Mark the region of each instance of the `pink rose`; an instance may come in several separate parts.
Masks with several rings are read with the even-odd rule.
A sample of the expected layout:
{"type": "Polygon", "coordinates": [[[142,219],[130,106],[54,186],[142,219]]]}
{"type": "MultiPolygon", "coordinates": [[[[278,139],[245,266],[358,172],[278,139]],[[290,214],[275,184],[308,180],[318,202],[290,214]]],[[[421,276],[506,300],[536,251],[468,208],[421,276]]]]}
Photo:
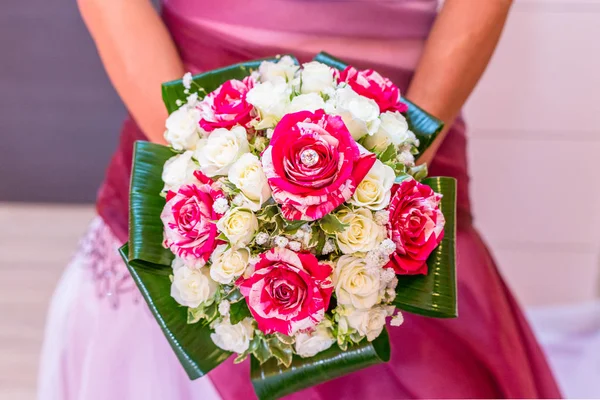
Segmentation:
{"type": "Polygon", "coordinates": [[[392,111],[407,112],[408,106],[400,100],[400,89],[392,83],[388,78],[383,77],[377,72],[370,69],[360,71],[349,65],[345,70],[340,73],[339,82],[345,82],[357,93],[375,101],[378,105],[382,113],[386,111],[392,111]]]}
{"type": "Polygon", "coordinates": [[[160,216],[165,229],[164,234],[164,246],[168,248],[179,257],[185,260],[190,261],[192,265],[201,266],[205,264],[218,243],[217,238],[218,232],[215,223],[222,215],[217,213],[213,210],[213,204],[216,199],[224,196],[222,192],[214,189],[211,185],[212,181],[200,174],[194,173],[199,183],[181,186],[177,192],[169,191],[167,195],[167,201],[160,216]]]}
{"type": "Polygon", "coordinates": [[[387,228],[391,239],[396,243],[396,252],[392,255],[387,267],[393,268],[396,273],[409,275],[420,274],[427,274],[427,259],[432,252],[440,243],[444,235],[445,218],[439,208],[442,195],[436,193],[428,186],[420,183],[413,179],[408,179],[393,187],[393,193],[389,208],[390,217],[387,228]]]}
{"type": "Polygon", "coordinates": [[[298,331],[311,328],[323,320],[326,311],[328,307],[333,289],[333,285],[330,276],[333,268],[329,265],[320,263],[315,256],[309,253],[297,253],[284,248],[274,248],[261,254],[254,272],[249,278],[240,278],[236,283],[244,297],[251,312],[258,324],[258,328],[267,334],[278,332],[287,335],[292,335],[298,331]]]}
{"type": "Polygon", "coordinates": [[[365,150],[361,151],[339,116],[326,115],[322,109],[314,112],[302,111],[285,115],[275,128],[269,147],[264,152],[262,156],[263,169],[271,187],[274,200],[282,205],[283,216],[290,220],[316,220],[327,214],[351,197],[376,160],[375,155],[365,150]]]}
{"type": "Polygon", "coordinates": [[[211,132],[217,128],[230,128],[236,125],[240,125],[247,127],[248,123],[253,119],[253,106],[246,101],[246,94],[254,85],[254,81],[251,77],[247,77],[242,80],[244,81],[232,80],[227,81],[214,91],[208,94],[197,106],[201,114],[200,125],[206,132],[211,132]]]}

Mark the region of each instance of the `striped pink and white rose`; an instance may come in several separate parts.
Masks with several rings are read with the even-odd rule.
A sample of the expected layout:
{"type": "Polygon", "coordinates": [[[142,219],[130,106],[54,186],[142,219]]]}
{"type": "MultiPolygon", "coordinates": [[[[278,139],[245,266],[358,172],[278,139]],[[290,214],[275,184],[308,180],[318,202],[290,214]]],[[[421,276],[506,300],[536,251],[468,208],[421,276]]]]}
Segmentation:
{"type": "Polygon", "coordinates": [[[188,265],[198,267],[204,265],[209,258],[218,243],[218,232],[215,222],[223,215],[216,213],[213,209],[214,201],[225,196],[222,192],[213,188],[211,180],[196,172],[197,183],[181,186],[177,192],[171,191],[167,192],[167,201],[161,214],[161,219],[165,228],[163,244],[181,259],[186,260],[188,265]]]}
{"type": "Polygon", "coordinates": [[[443,238],[444,232],[445,219],[439,207],[442,195],[434,192],[429,186],[420,183],[413,179],[407,179],[392,188],[392,197],[389,208],[389,221],[387,227],[390,237],[396,245],[396,252],[392,255],[387,267],[392,268],[398,274],[412,275],[417,274],[427,274],[428,270],[426,262],[428,257],[439,244],[443,238]]]}
{"type": "Polygon", "coordinates": [[[333,285],[330,276],[332,272],[332,267],[325,263],[320,263],[316,257],[309,253],[296,253],[286,248],[274,248],[261,254],[253,274],[246,278],[242,277],[236,282],[245,298],[248,306],[257,323],[260,330],[267,334],[278,332],[287,335],[292,335],[301,330],[313,328],[323,319],[329,304],[333,289],[333,285]]]}
{"type": "Polygon", "coordinates": [[[340,117],[325,114],[322,109],[314,112],[302,111],[285,115],[275,128],[270,144],[262,155],[263,168],[271,188],[274,200],[281,205],[283,216],[290,220],[304,220],[311,221],[321,218],[351,198],[357,186],[366,175],[376,160],[375,155],[358,146],[340,117]]]}
{"type": "Polygon", "coordinates": [[[349,65],[346,69],[339,74],[339,82],[345,82],[358,94],[373,100],[378,104],[381,112],[392,111],[406,112],[408,108],[406,104],[401,101],[400,92],[399,88],[395,85],[387,78],[382,76],[377,72],[371,69],[359,70],[349,65]]]}
{"type": "Polygon", "coordinates": [[[248,92],[254,85],[255,81],[250,75],[241,81],[235,79],[227,81],[214,91],[210,93],[197,105],[201,118],[199,122],[200,127],[207,132],[211,132],[218,128],[229,128],[239,125],[247,127],[250,121],[254,118],[253,111],[253,106],[246,101],[246,96],[248,92]]]}

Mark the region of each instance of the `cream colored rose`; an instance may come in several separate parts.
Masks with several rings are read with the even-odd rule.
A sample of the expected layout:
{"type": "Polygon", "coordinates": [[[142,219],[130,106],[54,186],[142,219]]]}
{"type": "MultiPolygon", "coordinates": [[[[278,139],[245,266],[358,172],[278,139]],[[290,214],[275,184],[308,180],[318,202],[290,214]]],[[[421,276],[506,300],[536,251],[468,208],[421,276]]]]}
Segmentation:
{"type": "Polygon", "coordinates": [[[388,111],[380,115],[381,122],[376,133],[371,136],[365,138],[364,145],[368,150],[379,152],[385,151],[390,144],[393,144],[397,146],[407,143],[412,143],[416,139],[414,135],[409,129],[408,123],[405,117],[399,112],[394,112],[388,111]]]}
{"type": "Polygon", "coordinates": [[[333,69],[326,65],[315,61],[303,64],[303,68],[301,72],[301,93],[318,93],[329,88],[334,86],[335,82],[333,69]]]}
{"type": "Polygon", "coordinates": [[[176,150],[194,150],[200,137],[200,130],[199,126],[200,116],[200,112],[196,108],[185,105],[170,114],[166,121],[166,130],[164,134],[165,140],[176,150]]]}
{"type": "Polygon", "coordinates": [[[297,333],[295,336],[295,350],[298,355],[302,357],[312,357],[321,352],[331,347],[336,340],[331,331],[326,323],[320,323],[314,331],[297,333]]]}
{"type": "Polygon", "coordinates": [[[287,113],[294,113],[300,111],[309,111],[313,112],[319,109],[325,109],[325,103],[323,99],[319,94],[315,93],[308,93],[299,95],[293,98],[288,108],[287,113]]]}
{"type": "Polygon", "coordinates": [[[214,280],[219,283],[227,285],[231,283],[237,278],[243,274],[248,264],[250,252],[247,248],[232,248],[225,244],[223,244],[216,247],[211,256],[210,276],[214,280]]]}
{"type": "Polygon", "coordinates": [[[360,310],[354,309],[347,314],[345,318],[347,319],[349,327],[354,329],[362,336],[366,336],[368,341],[372,341],[378,337],[382,332],[386,322],[386,317],[393,315],[395,308],[394,306],[388,306],[380,305],[364,310],[360,310]]]}
{"type": "Polygon", "coordinates": [[[284,56],[277,62],[263,61],[259,67],[259,73],[261,82],[272,81],[277,80],[277,78],[284,78],[287,82],[291,82],[294,78],[297,71],[298,71],[299,67],[290,56],[284,56]]]}
{"type": "Polygon", "coordinates": [[[235,126],[230,130],[223,128],[218,128],[213,131],[208,138],[201,139],[198,143],[195,153],[195,157],[198,161],[201,170],[206,176],[211,177],[221,175],[227,175],[231,167],[238,158],[242,155],[249,152],[249,145],[245,128],[239,126],[235,126]]]}
{"type": "Polygon", "coordinates": [[[240,190],[243,197],[243,201],[241,205],[249,208],[254,211],[258,211],[263,203],[267,201],[271,195],[271,190],[259,159],[256,155],[250,153],[246,153],[239,158],[232,166],[228,174],[229,181],[235,185],[240,190]]]}
{"type": "Polygon", "coordinates": [[[336,266],[334,271],[333,280],[338,304],[345,305],[350,305],[359,310],[369,309],[380,301],[380,289],[382,284],[380,278],[380,273],[377,269],[367,268],[364,258],[347,255],[344,255],[337,260],[336,266]]]}
{"type": "Polygon", "coordinates": [[[193,174],[195,170],[199,170],[199,166],[192,160],[193,152],[191,151],[185,151],[184,153],[176,155],[167,160],[164,165],[162,175],[162,179],[165,184],[163,189],[164,191],[173,190],[177,190],[180,186],[197,181],[193,174]]]}
{"type": "Polygon", "coordinates": [[[246,246],[250,243],[258,228],[258,221],[253,212],[249,209],[241,207],[237,207],[229,210],[227,212],[217,223],[218,230],[223,233],[234,247],[242,247],[246,246]]]}
{"type": "Polygon", "coordinates": [[[195,308],[204,303],[213,299],[217,289],[217,283],[210,278],[208,268],[192,269],[184,265],[174,270],[173,278],[171,288],[171,296],[180,304],[188,307],[195,308]]]}
{"type": "Polygon", "coordinates": [[[395,175],[392,168],[384,164],[380,160],[376,160],[366,176],[358,185],[349,203],[361,207],[365,207],[375,211],[384,209],[389,203],[391,195],[391,189],[394,183],[395,175]]]}
{"type": "Polygon", "coordinates": [[[336,90],[334,99],[329,102],[332,113],[340,116],[355,140],[358,140],[366,135],[371,135],[378,131],[380,123],[379,116],[380,112],[379,107],[375,101],[366,97],[360,95],[355,92],[349,86],[345,86],[336,90]]]}
{"type": "Polygon", "coordinates": [[[276,77],[272,80],[257,84],[246,94],[246,101],[254,106],[260,112],[260,120],[256,128],[263,129],[273,127],[283,117],[290,103],[290,98],[292,91],[291,87],[283,77],[276,77]]]}
{"type": "Polygon", "coordinates": [[[246,318],[233,326],[230,322],[228,317],[211,325],[214,331],[210,336],[215,345],[224,350],[234,352],[239,354],[243,353],[247,350],[254,335],[254,330],[252,318],[246,318]]]}
{"type": "Polygon", "coordinates": [[[340,232],[336,232],[336,239],[339,249],[345,254],[351,254],[357,252],[367,252],[377,247],[380,242],[385,238],[385,230],[382,226],[377,224],[371,211],[365,208],[359,208],[352,210],[348,208],[344,208],[335,214],[341,222],[350,225],[340,232]]]}

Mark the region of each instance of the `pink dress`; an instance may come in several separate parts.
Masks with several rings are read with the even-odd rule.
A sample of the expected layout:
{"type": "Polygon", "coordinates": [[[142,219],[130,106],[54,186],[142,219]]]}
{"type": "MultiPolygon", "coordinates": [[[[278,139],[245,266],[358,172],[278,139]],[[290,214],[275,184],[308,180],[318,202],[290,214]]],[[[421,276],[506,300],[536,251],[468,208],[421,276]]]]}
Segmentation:
{"type": "MultiPolygon", "coordinates": [[[[230,359],[201,380],[189,381],[150,313],[138,294],[116,252],[116,248],[127,240],[127,209],[128,187],[133,141],[145,138],[132,120],[124,123],[120,146],[109,167],[106,181],[100,191],[98,205],[99,214],[57,289],[50,311],[40,373],[40,399],[244,399],[252,397],[248,363],[234,366],[230,359]]],[[[293,399],[303,399],[492,398],[558,398],[560,394],[544,357],[522,313],[498,272],[491,256],[472,224],[468,187],[465,126],[460,118],[453,126],[430,167],[431,175],[454,176],[458,181],[458,230],[457,234],[459,319],[439,321],[405,313],[405,325],[389,331],[392,344],[391,362],[372,367],[289,396],[293,399]]],[[[436,0],[351,1],[331,0],[229,0],[207,1],[167,0],[163,5],[163,15],[188,69],[195,72],[276,54],[294,53],[301,61],[308,61],[318,50],[325,50],[358,67],[371,67],[388,76],[404,91],[407,87],[436,14],[436,0]]]]}

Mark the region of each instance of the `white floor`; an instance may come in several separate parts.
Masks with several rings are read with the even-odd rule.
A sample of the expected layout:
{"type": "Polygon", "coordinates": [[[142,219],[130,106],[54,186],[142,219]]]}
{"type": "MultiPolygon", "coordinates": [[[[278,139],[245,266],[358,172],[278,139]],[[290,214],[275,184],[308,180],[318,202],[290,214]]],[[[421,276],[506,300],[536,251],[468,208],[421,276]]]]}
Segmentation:
{"type": "MultiPolygon", "coordinates": [[[[94,208],[90,206],[73,206],[6,204],[0,204],[0,353],[0,400],[29,400],[35,398],[37,363],[41,344],[46,308],[54,287],[76,246],[78,239],[94,215],[94,208]]],[[[530,309],[528,314],[541,341],[546,348],[563,390],[569,397],[586,398],[600,398],[600,384],[596,380],[600,375],[600,301],[549,308],[539,307],[530,309]]],[[[508,269],[503,271],[511,286],[519,289],[518,275],[508,269]]],[[[540,304],[539,299],[533,298],[533,304],[540,304]]],[[[531,298],[531,292],[525,298],[531,298]]]]}

